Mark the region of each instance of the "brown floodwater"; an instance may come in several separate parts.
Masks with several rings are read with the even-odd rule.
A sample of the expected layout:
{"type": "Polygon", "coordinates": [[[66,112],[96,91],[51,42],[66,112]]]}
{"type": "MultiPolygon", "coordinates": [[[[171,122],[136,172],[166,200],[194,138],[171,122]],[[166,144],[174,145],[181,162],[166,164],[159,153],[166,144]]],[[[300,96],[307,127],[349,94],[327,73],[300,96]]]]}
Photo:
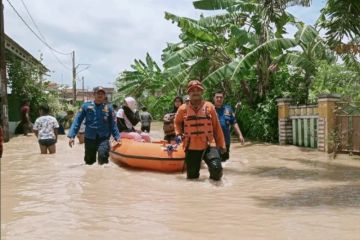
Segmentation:
{"type": "MultiPolygon", "coordinates": [[[[113,164],[87,166],[83,164],[83,146],[78,144],[70,150],[65,136],[61,136],[57,145],[57,155],[40,155],[35,136],[17,136],[5,145],[5,150],[1,165],[1,239],[37,239],[61,240],[68,239],[251,239],[352,239],[360,239],[360,158],[341,154],[334,160],[327,155],[316,151],[292,146],[283,146],[249,143],[243,146],[236,143],[232,145],[230,161],[224,164],[224,179],[220,182],[209,181],[206,167],[201,169],[201,178],[197,181],[188,181],[183,173],[169,174],[125,169],[113,164]]],[[[154,131],[153,136],[160,137],[160,131],[154,131]]],[[[154,128],[160,129],[159,124],[155,124],[154,128]]]]}

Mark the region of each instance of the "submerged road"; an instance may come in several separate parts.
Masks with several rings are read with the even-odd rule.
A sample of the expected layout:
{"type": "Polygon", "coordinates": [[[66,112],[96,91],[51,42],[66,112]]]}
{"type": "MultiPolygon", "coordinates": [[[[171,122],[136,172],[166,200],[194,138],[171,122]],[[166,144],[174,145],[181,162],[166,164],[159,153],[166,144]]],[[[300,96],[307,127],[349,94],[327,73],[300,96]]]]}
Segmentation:
{"type": "MultiPolygon", "coordinates": [[[[83,164],[83,145],[76,144],[72,149],[68,147],[66,136],[60,136],[56,155],[40,155],[35,136],[17,136],[4,146],[5,151],[1,164],[1,239],[12,240],[49,239],[53,240],[78,239],[213,239],[302,239],[327,239],[360,239],[360,158],[341,154],[334,160],[327,155],[313,150],[288,146],[248,143],[243,146],[237,143],[232,145],[230,160],[224,166],[224,178],[219,184],[209,180],[207,169],[203,167],[199,181],[187,181],[183,173],[167,174],[126,169],[111,163],[105,166],[94,165],[88,166],[83,164]]],[[[154,124],[152,137],[161,137],[160,124],[154,124]]]]}

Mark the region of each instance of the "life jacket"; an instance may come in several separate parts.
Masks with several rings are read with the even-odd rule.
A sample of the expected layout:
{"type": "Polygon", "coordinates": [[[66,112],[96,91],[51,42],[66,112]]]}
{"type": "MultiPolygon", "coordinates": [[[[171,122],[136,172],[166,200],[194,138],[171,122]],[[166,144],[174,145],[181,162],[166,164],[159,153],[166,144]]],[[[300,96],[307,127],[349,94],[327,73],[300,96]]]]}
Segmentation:
{"type": "Polygon", "coordinates": [[[167,136],[175,135],[175,129],[174,124],[175,114],[177,113],[167,113],[169,114],[165,114],[165,116],[163,118],[163,127],[164,135],[167,136]]]}
{"type": "Polygon", "coordinates": [[[194,111],[193,108],[188,105],[186,107],[186,114],[184,118],[184,146],[186,150],[189,147],[191,142],[199,142],[194,140],[196,139],[206,143],[207,146],[216,146],[215,142],[211,115],[210,110],[212,106],[210,102],[204,102],[197,112],[194,111]]]}

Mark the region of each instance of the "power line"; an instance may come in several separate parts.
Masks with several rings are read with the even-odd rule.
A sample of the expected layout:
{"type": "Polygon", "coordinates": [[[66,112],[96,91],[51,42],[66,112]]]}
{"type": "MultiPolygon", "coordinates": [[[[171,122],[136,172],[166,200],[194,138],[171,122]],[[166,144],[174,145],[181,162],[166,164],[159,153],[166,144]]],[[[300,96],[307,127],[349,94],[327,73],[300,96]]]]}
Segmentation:
{"type": "MultiPolygon", "coordinates": [[[[37,30],[39,34],[45,42],[49,45],[50,45],[45,37],[40,30],[34,19],[31,14],[27,6],[23,0],[21,0],[22,4],[24,7],[33,24],[37,30]]],[[[51,49],[57,53],[65,55],[69,55],[72,53],[67,53],[61,52],[57,50],[52,47],[51,49]]]]}
{"type": "Polygon", "coordinates": [[[56,52],[60,54],[67,55],[71,55],[71,53],[67,53],[61,52],[57,50],[50,45],[39,36],[29,25],[23,18],[12,4],[9,0],[7,0],[7,1],[12,8],[16,14],[26,26],[35,36],[35,37],[51,50],[56,52]]]}
{"type": "Polygon", "coordinates": [[[47,43],[45,38],[41,33],[34,20],[31,15],[23,1],[24,6],[30,17],[33,23],[39,32],[39,33],[42,37],[42,38],[37,34],[34,31],[27,23],[22,17],[16,9],[11,3],[9,0],[7,0],[7,1],[13,9],[17,15],[28,28],[36,37],[39,40],[46,46],[51,50],[51,53],[59,64],[68,70],[70,70],[72,69],[65,64],[58,58],[54,52],[65,55],[69,55],[58,51],[52,47],[47,43]]]}
{"type": "Polygon", "coordinates": [[[33,24],[37,30],[39,34],[45,42],[47,42],[45,37],[44,36],[41,32],[39,28],[33,18],[24,1],[22,0],[21,0],[22,4],[23,5],[25,9],[33,24]]]}
{"type": "Polygon", "coordinates": [[[58,63],[62,65],[65,69],[70,70],[71,70],[71,67],[68,66],[59,59],[53,51],[50,51],[55,58],[58,63]]]}
{"type": "MultiPolygon", "coordinates": [[[[47,41],[45,37],[41,32],[39,28],[31,14],[24,1],[22,0],[21,1],[25,9],[33,24],[37,30],[39,34],[42,38],[43,41],[47,43],[47,41]]],[[[61,64],[65,69],[70,70],[72,69],[64,63],[58,58],[54,52],[55,51],[57,53],[62,54],[66,55],[65,54],[56,50],[49,49],[52,51],[50,51],[51,53],[59,64],[61,64]]]]}

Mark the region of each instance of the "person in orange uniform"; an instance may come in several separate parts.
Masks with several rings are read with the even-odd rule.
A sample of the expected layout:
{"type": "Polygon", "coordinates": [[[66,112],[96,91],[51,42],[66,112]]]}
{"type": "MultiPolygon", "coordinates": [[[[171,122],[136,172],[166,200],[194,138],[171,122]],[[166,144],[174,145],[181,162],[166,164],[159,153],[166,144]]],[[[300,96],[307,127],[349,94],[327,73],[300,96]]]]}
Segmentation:
{"type": "Polygon", "coordinates": [[[222,152],[226,151],[226,147],[223,133],[217,115],[214,105],[208,101],[204,101],[202,97],[204,88],[200,81],[194,80],[189,82],[187,90],[190,97],[190,101],[189,104],[184,104],[179,107],[175,119],[176,142],[179,143],[183,141],[183,145],[185,150],[185,159],[187,168],[187,179],[195,179],[199,178],[200,166],[203,159],[207,165],[210,174],[210,178],[216,181],[221,180],[223,173],[221,162],[221,158],[218,149],[222,152]]]}

